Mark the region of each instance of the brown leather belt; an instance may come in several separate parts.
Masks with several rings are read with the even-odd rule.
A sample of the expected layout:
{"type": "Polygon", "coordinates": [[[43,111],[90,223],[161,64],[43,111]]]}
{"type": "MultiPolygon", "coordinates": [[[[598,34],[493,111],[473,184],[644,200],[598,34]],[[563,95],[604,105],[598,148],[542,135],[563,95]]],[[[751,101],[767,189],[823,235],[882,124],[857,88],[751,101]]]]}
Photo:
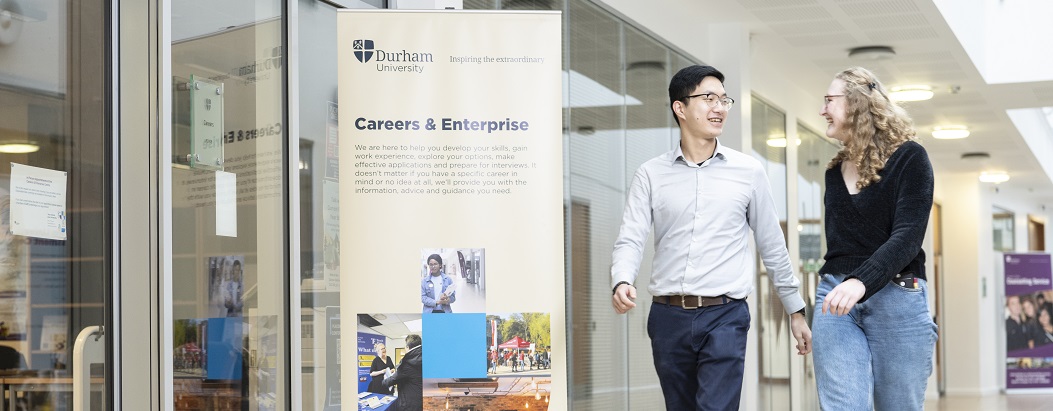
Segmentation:
{"type": "Polygon", "coordinates": [[[695,309],[726,304],[736,299],[725,296],[710,297],[687,295],[670,295],[668,296],[653,296],[653,302],[680,307],[686,309],[695,309]]]}

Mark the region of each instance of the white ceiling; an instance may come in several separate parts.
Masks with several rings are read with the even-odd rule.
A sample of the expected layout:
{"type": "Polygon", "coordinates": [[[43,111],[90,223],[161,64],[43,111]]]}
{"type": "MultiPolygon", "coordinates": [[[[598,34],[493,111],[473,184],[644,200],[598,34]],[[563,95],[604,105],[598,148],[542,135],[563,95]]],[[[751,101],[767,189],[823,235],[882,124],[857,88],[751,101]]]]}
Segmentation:
{"type": "MultiPolygon", "coordinates": [[[[1018,193],[1029,202],[1053,207],[1053,183],[1038,161],[1053,161],[1053,153],[1033,153],[1006,114],[1007,109],[1053,106],[1053,80],[991,85],[986,83],[932,0],[741,0],[737,2],[705,1],[705,8],[710,11],[703,18],[712,22],[738,21],[749,28],[753,54],[764,53],[766,60],[784,62],[778,70],[790,78],[800,79],[800,88],[815,91],[817,102],[833,75],[846,67],[863,66],[875,72],[885,85],[930,84],[937,93],[932,100],[905,104],[937,173],[978,173],[984,170],[1006,170],[1013,178],[999,186],[1000,191],[1018,193]],[[859,61],[848,58],[848,51],[856,46],[888,45],[897,51],[894,59],[878,61],[859,61]],[[970,137],[960,140],[936,140],[930,134],[933,127],[946,124],[967,124],[972,132],[970,137]],[[961,155],[968,152],[987,152],[992,156],[986,160],[962,160],[961,155]]],[[[1036,136],[1048,139],[1053,136],[1036,136]]]]}

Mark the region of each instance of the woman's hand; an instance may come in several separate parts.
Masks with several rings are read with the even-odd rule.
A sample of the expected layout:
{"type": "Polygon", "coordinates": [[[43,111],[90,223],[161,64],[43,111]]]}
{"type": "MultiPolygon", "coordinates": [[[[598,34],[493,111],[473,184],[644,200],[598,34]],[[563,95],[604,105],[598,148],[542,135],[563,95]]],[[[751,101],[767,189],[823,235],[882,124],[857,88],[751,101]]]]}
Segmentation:
{"type": "Polygon", "coordinates": [[[865,285],[859,279],[853,278],[845,281],[831,290],[824,299],[822,309],[822,313],[828,313],[840,316],[848,314],[857,302],[862,298],[866,291],[865,285]]]}

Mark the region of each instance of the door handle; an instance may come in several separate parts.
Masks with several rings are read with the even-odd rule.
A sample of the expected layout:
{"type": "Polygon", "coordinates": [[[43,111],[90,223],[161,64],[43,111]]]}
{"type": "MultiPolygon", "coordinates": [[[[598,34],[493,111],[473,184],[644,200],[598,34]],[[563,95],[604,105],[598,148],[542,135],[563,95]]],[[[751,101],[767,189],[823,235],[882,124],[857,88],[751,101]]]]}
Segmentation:
{"type": "Polygon", "coordinates": [[[103,326],[90,326],[83,329],[76,338],[73,350],[73,363],[74,367],[73,380],[73,411],[90,411],[91,369],[91,364],[105,362],[105,335],[103,326]]]}

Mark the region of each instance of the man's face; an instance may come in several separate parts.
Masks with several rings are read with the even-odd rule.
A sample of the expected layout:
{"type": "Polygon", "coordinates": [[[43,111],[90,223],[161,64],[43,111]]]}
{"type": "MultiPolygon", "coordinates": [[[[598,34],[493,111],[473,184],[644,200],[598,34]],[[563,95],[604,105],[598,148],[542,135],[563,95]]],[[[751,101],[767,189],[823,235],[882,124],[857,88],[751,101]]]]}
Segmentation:
{"type": "Polygon", "coordinates": [[[674,106],[679,104],[682,115],[680,119],[681,126],[693,134],[699,135],[705,138],[714,138],[721,135],[728,110],[719,102],[727,96],[724,87],[716,77],[707,76],[689,95],[703,95],[696,97],[689,98],[682,102],[674,102],[674,106]]]}
{"type": "Polygon", "coordinates": [[[439,275],[441,267],[441,264],[437,261],[433,259],[429,259],[428,261],[429,269],[430,274],[434,276],[435,275],[439,275]]]}
{"type": "Polygon", "coordinates": [[[1011,315],[1016,316],[1020,314],[1021,310],[1021,306],[1019,298],[1014,296],[1015,297],[1009,297],[1007,301],[1007,305],[1011,315]]]}

